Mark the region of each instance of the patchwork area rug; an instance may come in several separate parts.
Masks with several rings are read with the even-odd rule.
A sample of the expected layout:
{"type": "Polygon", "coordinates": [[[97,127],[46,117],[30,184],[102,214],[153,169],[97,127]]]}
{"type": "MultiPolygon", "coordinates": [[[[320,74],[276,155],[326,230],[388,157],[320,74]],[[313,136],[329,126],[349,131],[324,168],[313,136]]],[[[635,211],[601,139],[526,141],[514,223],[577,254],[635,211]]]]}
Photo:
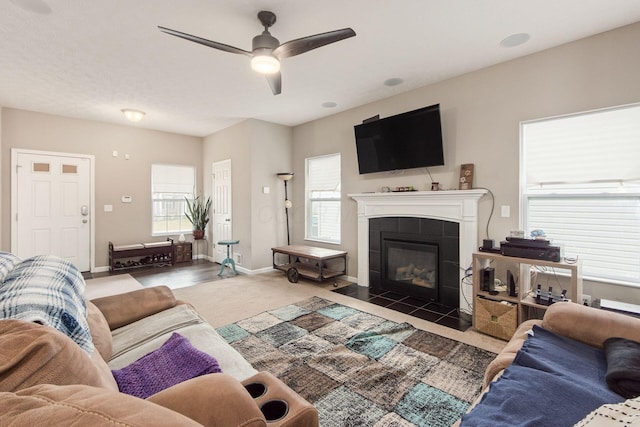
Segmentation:
{"type": "Polygon", "coordinates": [[[217,328],[218,332],[258,370],[266,370],[278,377],[318,409],[321,427],[343,426],[450,426],[462,415],[480,392],[484,370],[496,354],[415,328],[407,323],[398,323],[314,296],[304,301],[266,312],[244,320],[217,328]]]}

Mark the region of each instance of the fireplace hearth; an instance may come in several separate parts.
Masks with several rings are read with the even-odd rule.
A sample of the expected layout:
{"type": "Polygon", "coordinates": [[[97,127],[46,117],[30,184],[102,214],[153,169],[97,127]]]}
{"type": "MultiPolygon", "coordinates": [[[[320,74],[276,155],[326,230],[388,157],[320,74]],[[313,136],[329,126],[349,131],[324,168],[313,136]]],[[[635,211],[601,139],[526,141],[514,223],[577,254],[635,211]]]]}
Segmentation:
{"type": "Polygon", "coordinates": [[[458,306],[459,283],[458,279],[459,253],[459,228],[457,223],[435,219],[421,218],[386,217],[369,219],[370,244],[369,253],[370,267],[369,271],[370,287],[376,290],[392,291],[399,294],[454,307],[458,306]]]}

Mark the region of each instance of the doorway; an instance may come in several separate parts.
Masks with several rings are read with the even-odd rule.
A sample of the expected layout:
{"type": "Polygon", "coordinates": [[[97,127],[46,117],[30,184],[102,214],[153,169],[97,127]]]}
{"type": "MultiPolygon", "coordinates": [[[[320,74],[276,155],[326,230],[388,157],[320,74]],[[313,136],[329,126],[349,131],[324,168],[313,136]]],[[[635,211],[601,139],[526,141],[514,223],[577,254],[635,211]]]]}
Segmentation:
{"type": "Polygon", "coordinates": [[[212,190],[213,196],[212,200],[213,212],[213,231],[214,257],[216,262],[221,264],[226,257],[226,246],[217,244],[218,241],[232,239],[232,205],[231,168],[231,159],[212,163],[212,190]]]}
{"type": "Polygon", "coordinates": [[[11,224],[11,251],[21,258],[45,254],[55,255],[70,261],[81,271],[91,271],[94,265],[94,253],[93,246],[95,229],[94,200],[94,156],[18,149],[12,149],[11,224]]]}

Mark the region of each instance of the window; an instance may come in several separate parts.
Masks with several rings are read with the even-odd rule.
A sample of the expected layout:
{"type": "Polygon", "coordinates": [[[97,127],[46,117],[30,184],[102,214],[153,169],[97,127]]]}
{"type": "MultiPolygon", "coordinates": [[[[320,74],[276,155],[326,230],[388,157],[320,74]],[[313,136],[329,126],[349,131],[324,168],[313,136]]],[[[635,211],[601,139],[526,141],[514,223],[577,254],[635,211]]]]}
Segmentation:
{"type": "Polygon", "coordinates": [[[310,158],[306,158],[306,239],[339,244],[341,237],[341,225],[340,221],[341,207],[341,170],[340,166],[341,158],[340,154],[333,154],[324,156],[310,158]]]}
{"type": "Polygon", "coordinates": [[[539,228],[556,244],[564,244],[565,256],[577,256],[583,260],[583,277],[594,280],[640,286],[640,162],[640,104],[521,123],[521,181],[523,226],[527,233],[539,228]]]}
{"type": "Polygon", "coordinates": [[[195,168],[190,166],[152,164],[152,175],[151,195],[152,201],[152,235],[174,234],[192,231],[192,226],[184,214],[186,205],[185,196],[192,201],[195,190],[195,168]]]}

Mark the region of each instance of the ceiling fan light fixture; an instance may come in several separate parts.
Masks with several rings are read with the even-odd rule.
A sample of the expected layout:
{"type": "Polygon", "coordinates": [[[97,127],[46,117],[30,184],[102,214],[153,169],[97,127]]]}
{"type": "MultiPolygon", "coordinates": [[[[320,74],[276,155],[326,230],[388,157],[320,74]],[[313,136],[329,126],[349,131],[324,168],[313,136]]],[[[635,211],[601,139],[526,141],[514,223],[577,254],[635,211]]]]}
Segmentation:
{"type": "Polygon", "coordinates": [[[253,70],[259,73],[264,74],[274,74],[280,71],[280,63],[278,59],[274,56],[269,54],[260,54],[252,57],[251,62],[251,66],[253,70]]]}
{"type": "Polygon", "coordinates": [[[141,121],[144,117],[146,113],[141,111],[129,109],[122,109],[121,111],[128,120],[132,122],[137,122],[141,121]]]}

